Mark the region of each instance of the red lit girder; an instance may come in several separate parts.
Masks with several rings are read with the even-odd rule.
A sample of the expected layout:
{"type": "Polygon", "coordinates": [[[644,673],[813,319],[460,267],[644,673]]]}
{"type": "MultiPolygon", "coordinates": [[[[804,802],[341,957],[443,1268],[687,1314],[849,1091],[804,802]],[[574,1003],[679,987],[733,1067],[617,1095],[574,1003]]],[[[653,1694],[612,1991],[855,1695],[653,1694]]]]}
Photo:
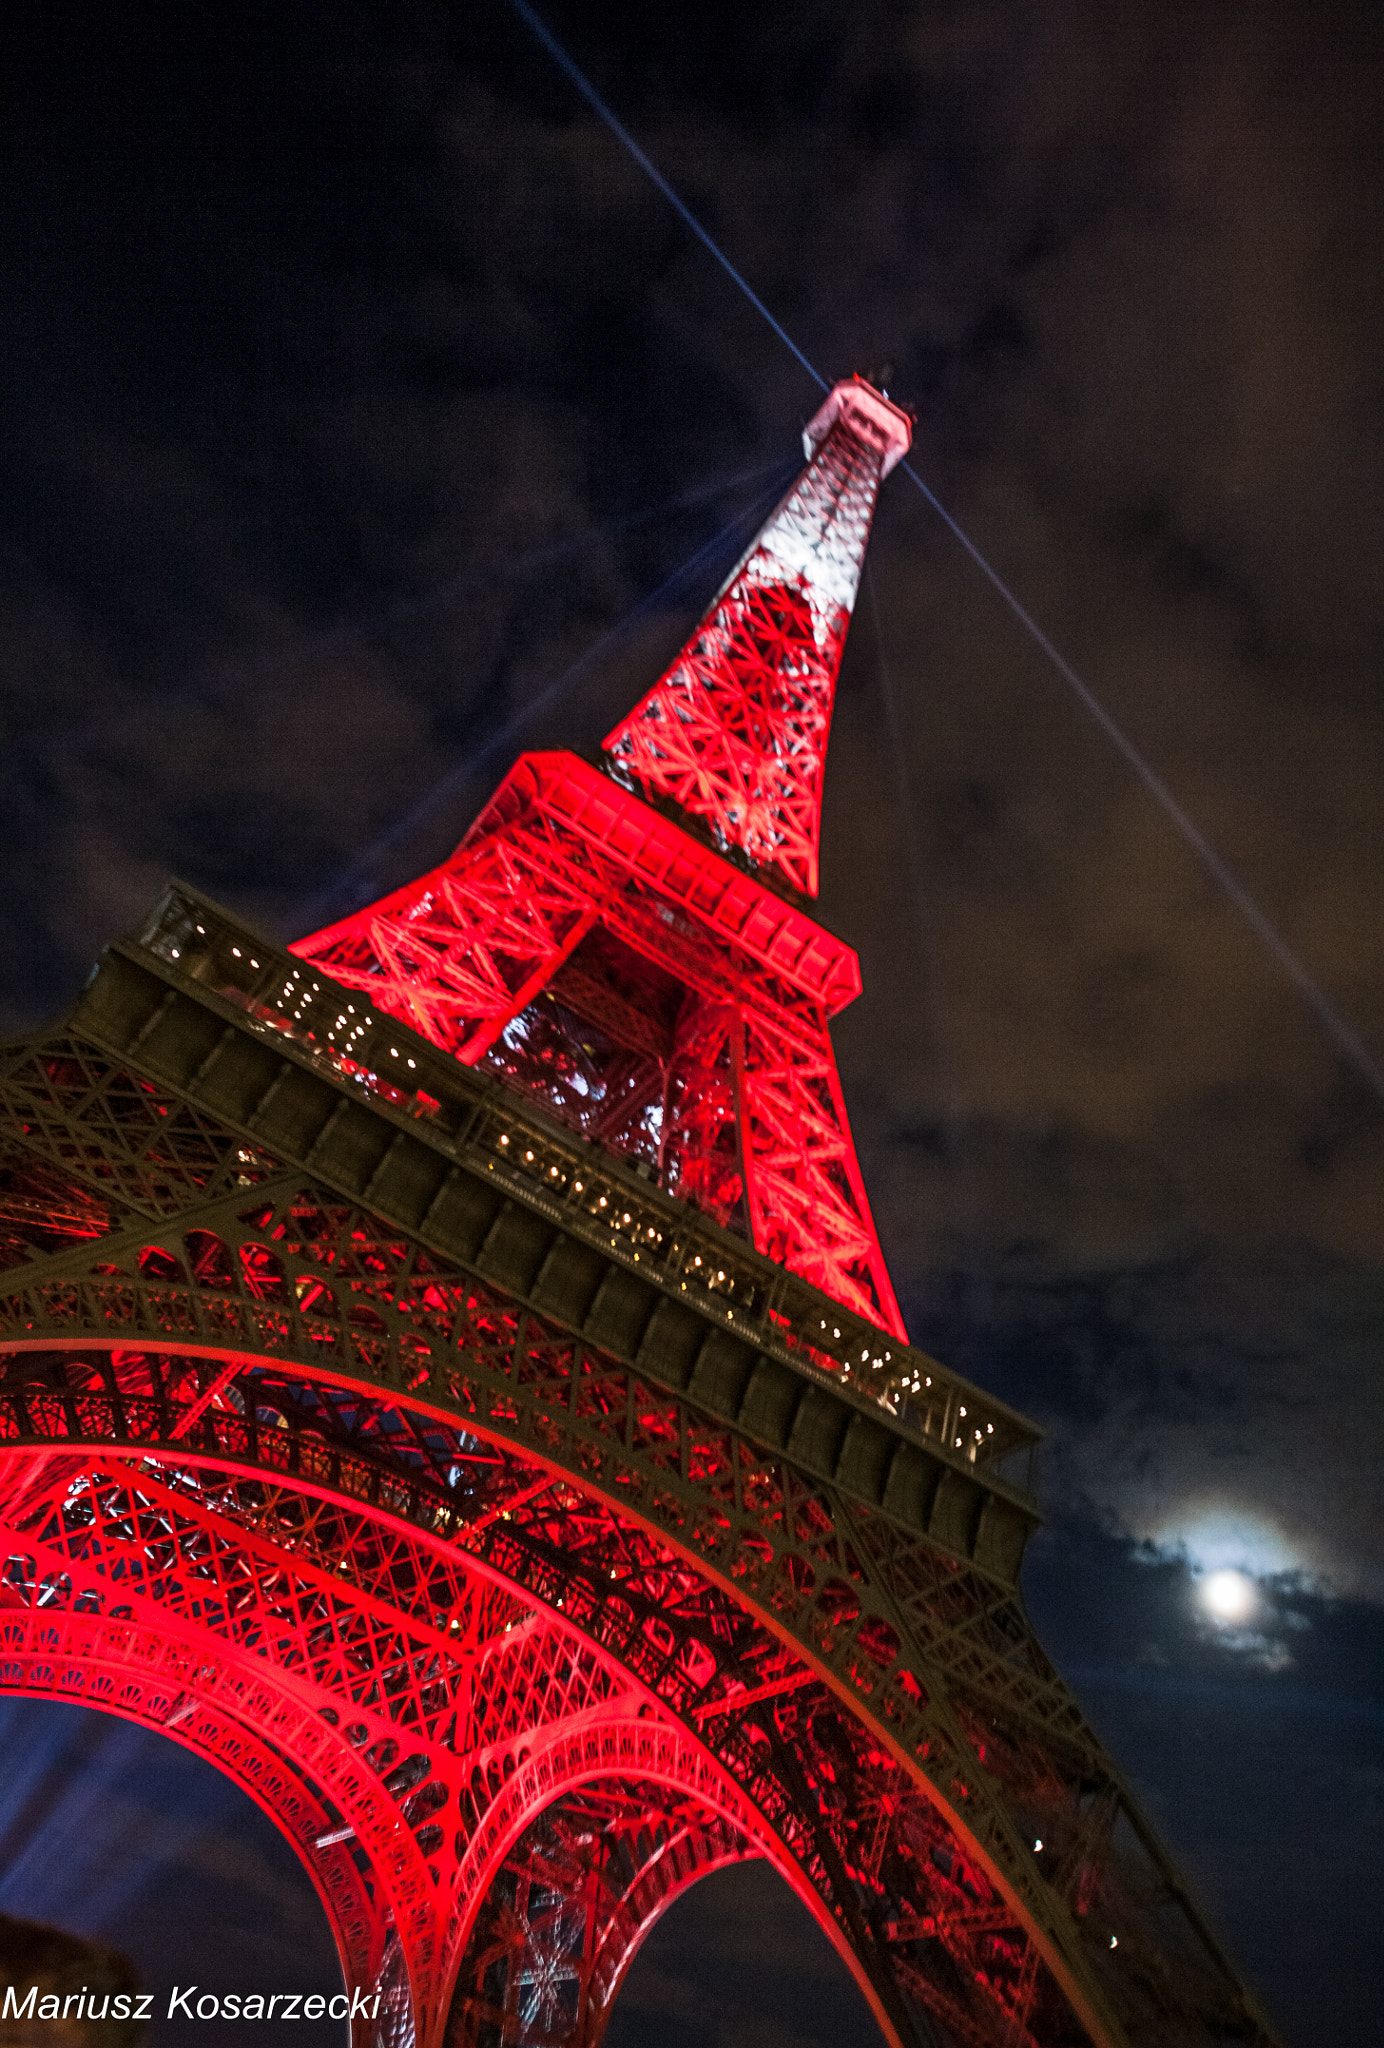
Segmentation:
{"type": "Polygon", "coordinates": [[[548,978],[593,922],[593,880],[615,894],[602,908],[628,926],[646,928],[650,898],[678,907],[701,929],[684,956],[718,991],[730,992],[731,980],[706,943],[730,944],[749,958],[740,964],[778,977],[830,1017],[859,995],[862,987],[856,953],[791,904],[570,752],[523,754],[451,857],[442,865],[354,915],[293,944],[290,951],[318,962],[338,980],[372,994],[378,1003],[469,1064],[548,978]]]}
{"type": "MultiPolygon", "coordinates": [[[[897,1335],[904,1335],[856,1160],[826,1020],[861,990],[857,956],[810,917],[584,762],[567,752],[522,756],[449,861],[384,900],[293,946],[295,952],[468,1064],[485,1056],[590,1135],[651,1159],[666,1186],[750,1235],[757,1247],[897,1335]],[[530,1007],[545,991],[582,1004],[559,974],[582,941],[598,926],[685,992],[663,1055],[621,1023],[613,1000],[598,1021],[627,1052],[620,1087],[645,1114],[614,1128],[610,1103],[586,1086],[576,1094],[521,1044],[497,1044],[510,1027],[522,1037],[530,1007]]],[[[343,1013],[341,1050],[349,1054],[353,1013],[343,1013]]]]}

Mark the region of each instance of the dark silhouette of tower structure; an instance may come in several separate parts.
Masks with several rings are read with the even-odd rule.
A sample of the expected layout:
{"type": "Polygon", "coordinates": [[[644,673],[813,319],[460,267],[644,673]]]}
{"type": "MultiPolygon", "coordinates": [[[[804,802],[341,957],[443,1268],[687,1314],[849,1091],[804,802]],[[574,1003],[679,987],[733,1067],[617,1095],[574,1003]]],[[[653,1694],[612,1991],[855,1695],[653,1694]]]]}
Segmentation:
{"type": "Polygon", "coordinates": [[[855,954],[813,920],[820,798],[833,690],[880,482],[910,443],[907,417],[860,379],[837,386],[806,431],[807,465],[677,659],[589,764],[569,753],[524,754],[449,860],[397,893],[282,951],[190,888],[174,884],[139,935],[113,945],[63,1022],[0,1053],[5,1128],[0,1163],[0,1689],[82,1702],[166,1732],[232,1776],[295,1844],[334,1927],[348,1984],[371,1991],[352,2024],[361,2048],[594,2048],[630,1960],[665,1908],[701,1876],[738,1858],[766,1857],[817,1915],[897,2048],[1193,2048],[1270,2041],[1264,2022],[1026,1620],[1017,1579],[1037,1511],[1026,1481],[1035,1428],[907,1343],[856,1161],[827,1025],[860,988],[855,954]]]}

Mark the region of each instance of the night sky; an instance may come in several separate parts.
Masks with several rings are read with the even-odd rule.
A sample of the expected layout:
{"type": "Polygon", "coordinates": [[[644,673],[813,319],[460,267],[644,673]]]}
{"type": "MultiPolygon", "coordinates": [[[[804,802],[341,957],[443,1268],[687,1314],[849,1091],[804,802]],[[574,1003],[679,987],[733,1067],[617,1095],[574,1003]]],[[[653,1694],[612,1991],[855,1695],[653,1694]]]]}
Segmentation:
{"type": "MultiPolygon", "coordinates": [[[[170,7],[35,4],[7,25],[0,138],[0,734],[0,1030],[23,1031],[66,1007],[98,954],[178,873],[281,938],[314,928],[444,856],[521,746],[592,751],[659,670],[791,474],[816,387],[503,0],[170,7]]],[[[884,1245],[914,1340],[1034,1415],[1049,1431],[1026,1592],[1039,1629],[1293,2048],[1365,2048],[1384,2005],[1384,1519],[1380,1515],[1384,1104],[911,483],[887,483],[839,692],[824,819],[822,920],[860,950],[866,993],[835,1029],[844,1083],[884,1245]],[[1248,1575],[1253,1610],[1217,1621],[1201,1596],[1217,1568],[1248,1575]]],[[[1384,11],[1364,2],[782,0],[676,8],[549,1],[544,18],[805,354],[829,377],[873,370],[918,414],[915,465],[1227,860],[1377,1062],[1384,1058],[1384,292],[1384,11]]],[[[71,1710],[4,1702],[0,1904],[122,1942],[159,1982],[210,1924],[247,1969],[275,1942],[331,1976],[330,1944],[306,1879],[249,1803],[169,1744],[71,1710]]],[[[609,2048],[868,2048],[872,2022],[785,1891],[741,1870],[676,1908],[635,1967],[609,2048]]]]}

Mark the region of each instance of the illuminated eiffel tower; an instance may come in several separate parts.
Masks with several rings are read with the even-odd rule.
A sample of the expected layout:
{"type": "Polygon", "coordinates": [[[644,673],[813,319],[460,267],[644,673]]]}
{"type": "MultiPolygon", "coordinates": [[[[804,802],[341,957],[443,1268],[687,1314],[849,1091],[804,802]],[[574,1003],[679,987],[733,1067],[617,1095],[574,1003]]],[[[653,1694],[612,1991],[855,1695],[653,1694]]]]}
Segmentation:
{"type": "Polygon", "coordinates": [[[0,1688],[84,1703],[165,1731],[227,1773],[278,1822],[316,1884],[359,2001],[357,2048],[592,2048],[643,1936],[688,1885],[734,1859],[766,1857],[808,1905],[852,1970],[894,2048],[1191,2048],[1271,2037],[1028,1624],[1017,1577],[1037,1511],[1025,1480],[1034,1427],[907,1344],[852,1146],[827,1023],[860,989],[855,954],[813,920],[821,782],[836,675],[880,482],[909,444],[906,417],[860,380],[837,386],[807,430],[807,465],[678,658],[590,764],[564,752],[522,756],[451,858],[421,881],[283,952],[189,888],[174,884],[139,936],[112,946],[64,1022],[1,1053],[0,1688]]]}

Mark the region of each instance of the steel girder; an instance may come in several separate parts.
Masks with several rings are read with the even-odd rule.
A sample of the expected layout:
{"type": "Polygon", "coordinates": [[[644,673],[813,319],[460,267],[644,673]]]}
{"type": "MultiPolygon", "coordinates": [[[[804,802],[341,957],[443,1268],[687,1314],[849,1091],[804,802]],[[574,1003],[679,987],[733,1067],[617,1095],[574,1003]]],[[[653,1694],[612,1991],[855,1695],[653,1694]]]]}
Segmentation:
{"type": "MultiPolygon", "coordinates": [[[[633,1237],[554,1224],[541,1195],[546,1153],[504,1183],[457,1151],[420,1211],[415,1118],[229,1002],[134,948],[104,969],[67,1032],[9,1054],[5,1087],[10,1272],[0,1310],[0,1442],[53,1463],[19,1466],[8,1510],[18,1629],[88,1630],[62,1669],[111,1672],[116,1630],[136,1629],[182,1672],[180,1738],[253,1693],[241,1719],[301,1804],[279,1821],[310,1857],[348,1855],[369,1905],[341,1940],[351,1968],[365,1951],[429,2042],[444,2023],[449,1987],[514,1845],[579,1780],[651,1784],[645,1813],[660,1817],[686,1774],[714,1823],[776,1861],[832,1929],[896,2041],[1195,2043],[1268,2038],[1031,1632],[1015,1590],[1016,1548],[984,1529],[1032,1520],[1017,1496],[959,1446],[856,1391],[831,1353],[748,1343],[753,1315],[667,1274],[646,1286],[633,1237]],[[510,1600],[534,1642],[579,1644],[596,1691],[545,1724],[531,1684],[505,1727],[512,1775],[460,1717],[479,1643],[510,1600]],[[447,1821],[407,1815],[360,1756],[394,1740],[428,1769],[404,1794],[445,1785],[447,1821]],[[339,1736],[340,1769],[325,1765],[322,1705],[366,1728],[364,1753],[339,1736]],[[237,1060],[263,1052],[253,1103],[228,1104],[237,1060]],[[315,1124],[293,1091],[304,1074],[332,1097],[315,1124]],[[319,1747],[284,1732],[295,1711],[319,1747]],[[204,1681],[193,1645],[216,1654],[204,1681]]],[[[695,1241],[744,1269],[745,1249],[703,1223],[695,1241]]],[[[26,1649],[0,1683],[40,1688],[26,1649]]],[[[900,1351],[895,1393],[930,1364],[900,1351]]],[[[640,1183],[617,1173],[604,1184],[634,1204],[640,1183]]],[[[510,1144],[544,1130],[515,1111],[510,1144]]],[[[782,1329],[811,1322],[796,1295],[782,1329]]]]}

